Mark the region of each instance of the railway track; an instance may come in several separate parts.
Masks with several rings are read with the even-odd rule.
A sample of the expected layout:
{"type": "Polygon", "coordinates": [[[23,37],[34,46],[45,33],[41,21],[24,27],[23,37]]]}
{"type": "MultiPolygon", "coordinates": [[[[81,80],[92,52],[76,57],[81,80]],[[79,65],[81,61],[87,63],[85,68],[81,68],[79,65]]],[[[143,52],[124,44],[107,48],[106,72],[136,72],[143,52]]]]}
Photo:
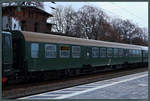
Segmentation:
{"type": "Polygon", "coordinates": [[[52,91],[60,89],[74,86],[84,84],[93,82],[103,80],[109,79],[117,77],[123,76],[140,72],[146,71],[149,69],[146,67],[140,67],[140,68],[120,69],[112,71],[108,71],[96,73],[88,75],[80,75],[75,77],[63,78],[58,80],[54,80],[41,82],[36,82],[27,84],[23,84],[11,85],[3,88],[2,95],[3,98],[9,99],[13,99],[30,95],[37,94],[49,91],[52,91]]]}

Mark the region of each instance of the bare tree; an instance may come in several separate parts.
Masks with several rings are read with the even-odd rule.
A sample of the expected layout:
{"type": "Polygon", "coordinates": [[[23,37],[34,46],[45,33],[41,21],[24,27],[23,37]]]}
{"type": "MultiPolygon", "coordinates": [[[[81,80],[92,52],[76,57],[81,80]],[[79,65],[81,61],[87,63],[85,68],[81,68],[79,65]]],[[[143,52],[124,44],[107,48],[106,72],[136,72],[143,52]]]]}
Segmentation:
{"type": "Polygon", "coordinates": [[[64,31],[65,29],[65,34],[68,35],[72,35],[73,33],[73,29],[75,22],[76,17],[76,13],[71,6],[67,6],[69,7],[65,7],[64,10],[64,25],[65,27],[64,31]]]}
{"type": "Polygon", "coordinates": [[[79,32],[81,35],[81,37],[91,39],[95,39],[97,40],[100,35],[102,31],[103,27],[102,29],[102,22],[104,22],[106,16],[103,11],[95,7],[89,6],[90,5],[86,5],[82,7],[82,9],[81,7],[77,13],[77,19],[75,28],[77,29],[78,27],[78,31],[81,31],[79,32]]]}
{"type": "Polygon", "coordinates": [[[137,28],[141,31],[139,31],[139,36],[138,37],[143,41],[143,45],[148,46],[148,29],[146,28],[137,28]]]}
{"type": "Polygon", "coordinates": [[[50,20],[55,24],[53,27],[53,31],[58,32],[60,32],[70,36],[73,36],[83,38],[99,40],[109,41],[126,43],[135,44],[146,45],[147,36],[147,32],[146,29],[143,29],[134,24],[130,21],[129,20],[115,19],[110,22],[108,22],[109,18],[102,10],[95,7],[89,6],[90,5],[86,5],[82,7],[76,12],[74,11],[71,6],[66,7],[60,6],[56,7],[56,10],[54,11],[53,12],[54,17],[50,20]]]}
{"type": "Polygon", "coordinates": [[[57,6],[53,11],[52,13],[54,17],[50,18],[51,22],[55,24],[54,25],[52,29],[54,32],[65,33],[63,34],[69,35],[73,35],[73,30],[75,29],[73,29],[75,22],[76,17],[76,13],[71,6],[66,7],[62,6],[57,6]]]}
{"type": "Polygon", "coordinates": [[[146,37],[147,33],[145,29],[145,31],[141,28],[134,24],[130,21],[128,20],[114,19],[111,23],[114,31],[117,33],[119,33],[121,42],[126,43],[134,44],[145,45],[144,40],[147,39],[147,35],[146,37]]]}
{"type": "Polygon", "coordinates": [[[55,24],[53,27],[53,31],[65,33],[67,35],[72,35],[78,37],[86,38],[91,39],[96,39],[96,41],[101,34],[102,36],[103,30],[103,23],[106,22],[106,16],[103,11],[95,7],[89,6],[88,7],[87,5],[80,8],[79,11],[75,12],[72,8],[71,6],[66,7],[60,6],[56,7],[56,10],[51,13],[55,16],[50,20],[55,24]]]}
{"type": "Polygon", "coordinates": [[[55,8],[55,9],[52,13],[53,17],[50,18],[50,21],[54,24],[52,30],[52,31],[56,32],[60,32],[64,33],[64,24],[63,26],[64,18],[64,12],[63,14],[64,10],[64,7],[63,6],[59,6],[55,8]]]}
{"type": "Polygon", "coordinates": [[[148,29],[146,28],[142,28],[142,37],[145,42],[148,42],[148,29]]]}

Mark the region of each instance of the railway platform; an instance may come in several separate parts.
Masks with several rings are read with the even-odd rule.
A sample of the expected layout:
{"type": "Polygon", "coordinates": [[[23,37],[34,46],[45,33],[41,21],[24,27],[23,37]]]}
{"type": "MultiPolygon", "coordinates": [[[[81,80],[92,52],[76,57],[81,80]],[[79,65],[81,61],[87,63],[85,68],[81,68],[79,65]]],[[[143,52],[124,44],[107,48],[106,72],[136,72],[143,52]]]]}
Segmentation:
{"type": "Polygon", "coordinates": [[[68,88],[58,90],[44,93],[30,96],[28,96],[20,98],[18,99],[147,99],[148,97],[148,72],[140,72],[142,73],[138,73],[130,75],[119,77],[107,80],[101,81],[96,82],[83,85],[76,86],[68,88]]]}

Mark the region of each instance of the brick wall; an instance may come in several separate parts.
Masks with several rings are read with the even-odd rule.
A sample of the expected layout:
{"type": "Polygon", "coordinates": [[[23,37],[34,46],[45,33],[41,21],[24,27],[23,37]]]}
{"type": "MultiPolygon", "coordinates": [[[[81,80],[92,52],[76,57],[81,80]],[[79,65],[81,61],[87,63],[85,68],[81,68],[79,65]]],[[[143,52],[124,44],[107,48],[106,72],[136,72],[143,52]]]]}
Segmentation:
{"type": "Polygon", "coordinates": [[[30,31],[35,32],[35,31],[37,32],[41,32],[46,33],[44,32],[48,33],[51,32],[51,24],[47,24],[46,21],[49,16],[49,15],[44,12],[40,11],[42,10],[36,9],[35,7],[31,8],[33,7],[25,7],[21,8],[21,11],[19,12],[17,11],[17,7],[6,7],[2,9],[2,12],[3,16],[8,16],[16,18],[18,20],[19,20],[21,27],[22,25],[22,30],[30,31]]]}

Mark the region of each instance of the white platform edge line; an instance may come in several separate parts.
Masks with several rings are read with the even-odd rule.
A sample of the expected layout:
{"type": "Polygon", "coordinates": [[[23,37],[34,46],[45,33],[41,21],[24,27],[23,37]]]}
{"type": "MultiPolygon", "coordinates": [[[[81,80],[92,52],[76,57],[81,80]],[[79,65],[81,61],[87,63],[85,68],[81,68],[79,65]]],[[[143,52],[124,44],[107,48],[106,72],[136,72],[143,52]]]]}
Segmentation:
{"type": "Polygon", "coordinates": [[[115,85],[121,83],[133,80],[147,76],[149,74],[144,74],[146,75],[143,75],[135,77],[129,79],[121,80],[123,81],[113,82],[113,83],[100,86],[93,88],[82,91],[81,91],[74,93],[62,96],[54,98],[52,99],[63,99],[67,98],[78,95],[88,92],[90,92],[98,89],[105,88],[106,87],[115,85]]]}

